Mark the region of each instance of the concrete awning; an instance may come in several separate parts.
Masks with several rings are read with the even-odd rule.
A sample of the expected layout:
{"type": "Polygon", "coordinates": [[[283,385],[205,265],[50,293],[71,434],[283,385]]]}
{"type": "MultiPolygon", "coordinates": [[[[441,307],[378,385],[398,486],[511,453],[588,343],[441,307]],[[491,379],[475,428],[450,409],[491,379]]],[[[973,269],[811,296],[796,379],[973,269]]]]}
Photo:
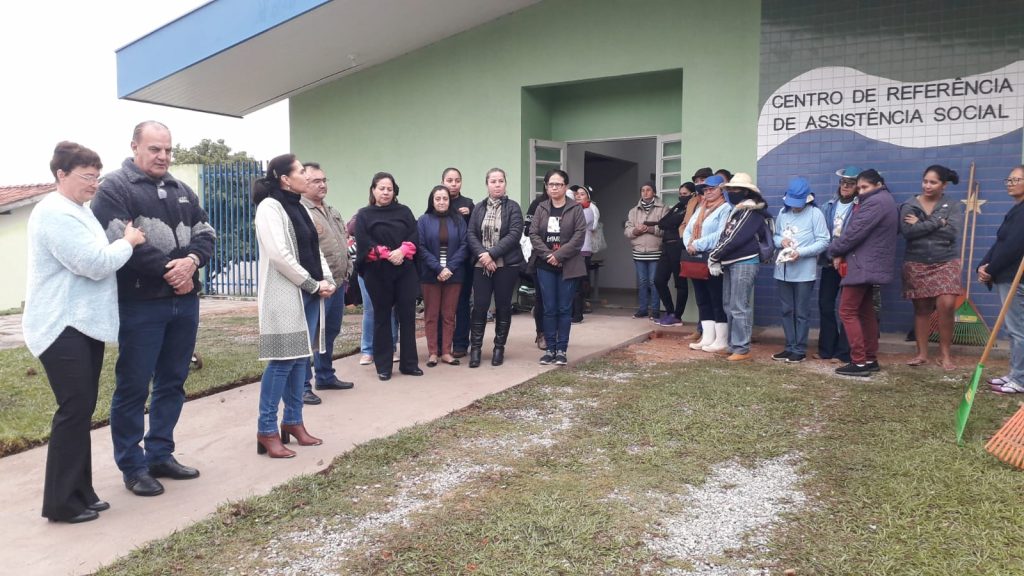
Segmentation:
{"type": "Polygon", "coordinates": [[[117,50],[118,98],[239,117],[299,93],[384,62],[532,5],[540,0],[214,0],[117,50]]]}

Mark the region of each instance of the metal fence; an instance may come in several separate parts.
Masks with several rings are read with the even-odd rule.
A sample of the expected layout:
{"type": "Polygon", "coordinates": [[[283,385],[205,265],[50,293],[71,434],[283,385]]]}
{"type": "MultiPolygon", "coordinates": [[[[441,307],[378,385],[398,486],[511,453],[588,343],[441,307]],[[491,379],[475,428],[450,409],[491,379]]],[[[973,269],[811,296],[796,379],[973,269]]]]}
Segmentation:
{"type": "Polygon", "coordinates": [[[249,198],[253,181],[265,175],[262,161],[204,165],[202,172],[203,203],[211,224],[218,233],[213,255],[204,272],[205,293],[210,295],[251,297],[256,295],[258,280],[258,249],[254,225],[255,208],[249,198]]]}

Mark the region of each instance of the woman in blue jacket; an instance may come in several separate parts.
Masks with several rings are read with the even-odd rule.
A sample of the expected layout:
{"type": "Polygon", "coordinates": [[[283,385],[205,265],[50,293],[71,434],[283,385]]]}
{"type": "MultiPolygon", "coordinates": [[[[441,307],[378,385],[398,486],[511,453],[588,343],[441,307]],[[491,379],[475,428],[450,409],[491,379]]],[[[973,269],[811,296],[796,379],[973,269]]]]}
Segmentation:
{"type": "Polygon", "coordinates": [[[466,242],[466,223],[460,214],[450,212],[450,194],[447,187],[439,185],[431,189],[426,212],[417,220],[419,273],[424,306],[424,320],[428,351],[427,367],[436,367],[439,355],[441,361],[450,365],[458,365],[459,361],[452,356],[452,344],[461,285],[465,276],[466,242]]]}
{"type": "MultiPolygon", "coordinates": [[[[716,175],[707,178],[702,184],[697,185],[697,192],[702,195],[700,203],[685,229],[682,239],[688,254],[694,256],[707,253],[717,244],[719,236],[730,213],[730,207],[724,196],[724,178],[716,175]]],[[[711,276],[706,279],[692,278],[695,297],[698,306],[702,337],[700,341],[688,344],[691,349],[709,352],[721,352],[728,348],[728,330],[727,319],[722,300],[722,276],[711,276]]]]}
{"type": "Polygon", "coordinates": [[[802,362],[806,357],[812,291],[819,272],[817,257],[828,248],[830,238],[824,215],[815,204],[806,178],[798,177],[790,180],[776,223],[774,242],[781,250],[774,273],[780,295],[782,320],[785,337],[785,349],[771,357],[776,361],[802,362]]]}
{"type": "MultiPolygon", "coordinates": [[[[840,291],[841,278],[826,250],[819,257],[820,275],[818,304],[820,325],[818,343],[818,351],[816,358],[824,360],[835,359],[846,364],[850,359],[850,348],[844,327],[838,319],[837,303],[840,291]]],[[[824,207],[823,211],[830,236],[830,244],[840,236],[852,212],[857,196],[857,176],[861,171],[859,167],[849,166],[835,172],[840,179],[837,191],[824,207]]]]}
{"type": "Polygon", "coordinates": [[[723,280],[723,303],[727,316],[729,361],[749,360],[753,321],[752,301],[754,286],[760,263],[759,236],[764,234],[765,222],[768,217],[767,204],[749,175],[738,172],[728,184],[727,193],[729,202],[733,207],[715,248],[709,253],[708,266],[712,275],[722,274],[723,280]]]}

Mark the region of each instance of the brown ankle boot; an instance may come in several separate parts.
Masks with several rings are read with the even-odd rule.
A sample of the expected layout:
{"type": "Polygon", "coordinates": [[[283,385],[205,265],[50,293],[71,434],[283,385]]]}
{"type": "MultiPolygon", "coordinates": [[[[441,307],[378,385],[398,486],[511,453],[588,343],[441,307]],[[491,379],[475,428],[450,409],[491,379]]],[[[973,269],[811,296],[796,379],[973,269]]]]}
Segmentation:
{"type": "Polygon", "coordinates": [[[265,435],[257,434],[257,454],[268,454],[272,458],[290,458],[296,456],[295,452],[283,446],[280,435],[276,434],[265,435]]]}
{"type": "Polygon", "coordinates": [[[290,442],[290,437],[294,436],[300,446],[316,446],[322,444],[322,440],[318,438],[311,436],[306,430],[303,423],[290,425],[286,424],[281,424],[281,435],[283,443],[286,444],[290,442]]]}

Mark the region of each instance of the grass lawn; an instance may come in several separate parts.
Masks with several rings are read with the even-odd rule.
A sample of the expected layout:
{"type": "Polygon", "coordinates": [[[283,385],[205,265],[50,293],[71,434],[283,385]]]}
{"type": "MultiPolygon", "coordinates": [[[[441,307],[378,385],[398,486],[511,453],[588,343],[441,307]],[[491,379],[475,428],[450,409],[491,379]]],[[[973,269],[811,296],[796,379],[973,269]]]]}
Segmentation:
{"type": "Polygon", "coordinates": [[[568,574],[721,574],[782,573],[842,575],[1003,575],[1024,573],[1024,550],[1017,535],[1024,533],[1024,476],[984,453],[983,441],[1016,407],[1016,399],[980,393],[962,449],[953,440],[953,417],[965,380],[936,370],[893,366],[869,381],[833,377],[829,367],[810,362],[794,367],[766,361],[736,365],[715,358],[692,362],[666,361],[682,343],[662,339],[642,343],[573,369],[551,372],[446,417],[361,446],[336,460],[324,473],[297,478],[265,496],[227,503],[208,519],[136,551],[97,574],[472,574],[505,575],[568,574]],[[648,355],[657,346],[670,353],[648,355]]]}
{"type": "MultiPolygon", "coordinates": [[[[0,430],[0,457],[22,451],[47,441],[56,403],[40,362],[32,356],[24,346],[16,349],[0,350],[0,430]]],[[[186,393],[191,399],[259,379],[265,364],[256,360],[257,320],[253,315],[216,314],[203,315],[198,333],[196,349],[205,358],[202,370],[193,370],[186,382],[186,393]]],[[[107,345],[96,412],[93,417],[95,426],[108,422],[111,396],[114,388],[114,368],[117,358],[117,345],[107,345]]],[[[358,329],[347,321],[335,347],[335,356],[356,352],[358,344],[358,329]]]]}

